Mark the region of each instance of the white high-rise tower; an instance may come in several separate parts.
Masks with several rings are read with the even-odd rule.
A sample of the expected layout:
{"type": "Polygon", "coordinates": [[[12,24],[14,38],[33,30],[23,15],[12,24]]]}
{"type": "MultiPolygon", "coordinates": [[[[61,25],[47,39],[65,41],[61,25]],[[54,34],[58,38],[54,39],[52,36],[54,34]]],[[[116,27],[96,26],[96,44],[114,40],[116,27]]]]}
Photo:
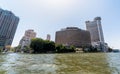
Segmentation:
{"type": "Polygon", "coordinates": [[[100,45],[102,51],[106,51],[104,48],[105,43],[104,40],[103,32],[101,22],[101,17],[95,17],[93,21],[88,21],[84,22],[86,23],[86,29],[90,32],[92,45],[95,46],[96,45],[100,45]]]}

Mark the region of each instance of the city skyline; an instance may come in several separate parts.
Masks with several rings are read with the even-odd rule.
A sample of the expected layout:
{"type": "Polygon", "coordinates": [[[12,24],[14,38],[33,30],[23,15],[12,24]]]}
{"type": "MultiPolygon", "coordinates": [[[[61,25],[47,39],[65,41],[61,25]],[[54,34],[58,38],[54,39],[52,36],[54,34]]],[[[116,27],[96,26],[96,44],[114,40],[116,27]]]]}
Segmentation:
{"type": "Polygon", "coordinates": [[[41,38],[45,39],[47,34],[50,34],[51,36],[51,40],[55,41],[55,32],[60,29],[62,28],[69,27],[78,27],[84,29],[85,29],[85,21],[90,20],[91,20],[95,17],[100,16],[102,19],[102,25],[104,36],[105,42],[107,42],[110,47],[116,48],[120,48],[119,44],[120,42],[119,38],[120,36],[118,33],[120,30],[119,21],[120,17],[119,0],[99,0],[90,0],[92,1],[84,0],[35,0],[37,1],[23,0],[18,1],[14,0],[10,1],[5,0],[1,0],[0,3],[0,7],[3,9],[9,10],[13,12],[16,15],[20,17],[20,22],[17,29],[12,46],[17,46],[20,40],[24,34],[24,31],[28,29],[34,29],[37,33],[37,37],[41,37],[41,38]]]}

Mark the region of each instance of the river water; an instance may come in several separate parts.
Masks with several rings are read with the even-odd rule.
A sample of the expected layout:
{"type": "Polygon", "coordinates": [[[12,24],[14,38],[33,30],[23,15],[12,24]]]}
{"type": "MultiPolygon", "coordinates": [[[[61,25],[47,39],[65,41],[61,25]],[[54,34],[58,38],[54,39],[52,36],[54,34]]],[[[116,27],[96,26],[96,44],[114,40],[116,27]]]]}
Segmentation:
{"type": "Polygon", "coordinates": [[[78,53],[60,54],[26,54],[14,53],[10,53],[8,54],[0,54],[0,74],[120,74],[120,53],[78,53]]]}

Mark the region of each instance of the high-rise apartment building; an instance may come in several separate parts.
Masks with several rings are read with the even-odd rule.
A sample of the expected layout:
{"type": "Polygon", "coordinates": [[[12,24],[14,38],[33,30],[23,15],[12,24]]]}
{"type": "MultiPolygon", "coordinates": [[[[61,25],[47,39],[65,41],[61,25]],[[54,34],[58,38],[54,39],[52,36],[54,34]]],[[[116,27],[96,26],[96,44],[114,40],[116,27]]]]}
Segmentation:
{"type": "Polygon", "coordinates": [[[36,32],[33,31],[35,30],[30,29],[28,30],[26,30],[24,35],[21,40],[20,39],[19,45],[22,47],[30,45],[31,41],[31,39],[36,37],[36,32]]]}
{"type": "Polygon", "coordinates": [[[94,21],[86,21],[86,27],[88,31],[89,31],[91,35],[91,39],[92,43],[97,42],[104,42],[103,29],[102,31],[101,18],[100,17],[96,17],[95,19],[94,17],[94,21]]]}
{"type": "Polygon", "coordinates": [[[0,47],[4,47],[8,45],[11,45],[16,31],[18,25],[19,19],[18,17],[14,15],[11,11],[5,10],[4,10],[0,8],[0,47]]]}
{"type": "Polygon", "coordinates": [[[30,39],[31,39],[36,37],[36,32],[33,31],[35,30],[30,29],[28,30],[26,30],[24,36],[30,39]]]}
{"type": "Polygon", "coordinates": [[[106,51],[105,48],[106,42],[105,44],[104,39],[103,32],[101,22],[101,17],[95,17],[93,21],[88,21],[84,22],[86,23],[86,29],[90,32],[92,45],[95,46],[95,45],[99,45],[102,51],[106,51]]]}
{"type": "Polygon", "coordinates": [[[50,34],[47,34],[47,36],[46,40],[49,40],[50,42],[51,36],[50,38],[50,34]]]}

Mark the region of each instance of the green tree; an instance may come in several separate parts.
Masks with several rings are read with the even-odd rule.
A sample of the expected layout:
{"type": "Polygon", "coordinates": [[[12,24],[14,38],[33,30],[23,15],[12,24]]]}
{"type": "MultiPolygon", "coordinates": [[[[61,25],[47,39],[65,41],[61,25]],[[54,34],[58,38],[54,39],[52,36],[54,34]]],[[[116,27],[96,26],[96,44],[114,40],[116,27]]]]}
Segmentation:
{"type": "Polygon", "coordinates": [[[53,52],[62,53],[75,52],[74,48],[75,49],[73,46],[68,47],[61,45],[56,45],[55,47],[55,43],[52,41],[44,40],[39,38],[35,38],[31,40],[30,48],[35,52],[32,53],[44,53],[53,52]]]}
{"type": "Polygon", "coordinates": [[[31,50],[32,49],[28,46],[24,46],[24,50],[22,50],[26,53],[29,53],[31,50]]]}
{"type": "Polygon", "coordinates": [[[21,50],[21,46],[19,45],[15,47],[14,48],[14,52],[20,52],[21,50]]]}
{"type": "Polygon", "coordinates": [[[56,51],[57,53],[61,53],[63,49],[64,48],[62,44],[58,45],[56,45],[56,51]]]}
{"type": "Polygon", "coordinates": [[[44,49],[43,44],[44,46],[44,40],[40,38],[35,38],[31,40],[30,49],[31,47],[34,51],[34,53],[39,53],[44,52],[43,47],[44,49]]]}
{"type": "Polygon", "coordinates": [[[34,53],[44,53],[51,52],[55,52],[55,43],[52,41],[44,40],[39,38],[35,38],[31,40],[30,49],[31,47],[34,51],[34,53]]]}
{"type": "Polygon", "coordinates": [[[56,52],[59,53],[64,53],[75,52],[75,47],[73,46],[66,46],[60,45],[56,45],[56,52]]]}
{"type": "Polygon", "coordinates": [[[113,50],[113,49],[109,47],[108,50],[108,52],[112,52],[113,50]]]}
{"type": "Polygon", "coordinates": [[[55,52],[55,43],[52,41],[45,40],[44,43],[44,50],[47,52],[55,52]]]}

